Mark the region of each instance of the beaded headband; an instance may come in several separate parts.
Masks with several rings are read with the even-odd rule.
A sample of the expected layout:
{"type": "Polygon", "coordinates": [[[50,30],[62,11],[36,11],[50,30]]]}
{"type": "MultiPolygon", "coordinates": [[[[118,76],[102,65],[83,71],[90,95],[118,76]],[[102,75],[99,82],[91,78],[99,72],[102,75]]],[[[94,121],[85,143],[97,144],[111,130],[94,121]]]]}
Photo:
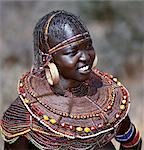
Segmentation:
{"type": "Polygon", "coordinates": [[[58,44],[52,48],[51,49],[48,43],[47,44],[48,34],[49,26],[52,19],[57,15],[61,13],[62,12],[58,12],[54,14],[48,19],[48,21],[46,25],[44,36],[46,44],[48,48],[48,53],[51,54],[66,47],[70,45],[71,46],[73,45],[74,46],[88,39],[90,39],[89,33],[87,32],[76,35],[66,40],[65,40],[62,42],[58,44]]]}
{"type": "Polygon", "coordinates": [[[48,39],[47,33],[48,35],[49,26],[51,21],[56,15],[60,13],[61,12],[58,12],[54,14],[48,19],[48,21],[46,25],[44,36],[46,45],[47,45],[48,49],[50,49],[50,47],[47,42],[47,37],[48,39]]]}
{"type": "Polygon", "coordinates": [[[82,43],[82,42],[87,40],[91,38],[90,37],[88,33],[89,32],[86,32],[82,34],[79,34],[70,38],[66,40],[65,40],[62,42],[53,47],[54,48],[49,49],[49,54],[51,54],[66,47],[70,46],[74,46],[78,44],[82,43]]]}

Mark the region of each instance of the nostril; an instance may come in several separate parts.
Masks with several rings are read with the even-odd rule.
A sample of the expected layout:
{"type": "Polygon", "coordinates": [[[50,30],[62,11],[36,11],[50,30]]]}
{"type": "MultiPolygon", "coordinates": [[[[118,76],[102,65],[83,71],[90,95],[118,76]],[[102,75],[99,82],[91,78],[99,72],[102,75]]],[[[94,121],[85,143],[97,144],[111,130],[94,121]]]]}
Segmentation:
{"type": "Polygon", "coordinates": [[[80,58],[80,60],[84,61],[88,59],[88,55],[84,52],[82,52],[80,58]]]}

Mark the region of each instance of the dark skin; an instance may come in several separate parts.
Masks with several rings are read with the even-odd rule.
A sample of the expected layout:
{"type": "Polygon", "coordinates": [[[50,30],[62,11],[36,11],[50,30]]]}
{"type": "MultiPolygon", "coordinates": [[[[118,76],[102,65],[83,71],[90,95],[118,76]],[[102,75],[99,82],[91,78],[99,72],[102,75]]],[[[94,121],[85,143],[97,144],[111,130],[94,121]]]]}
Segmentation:
{"type": "Polygon", "coordinates": [[[56,86],[62,86],[64,90],[65,89],[78,86],[79,83],[89,78],[90,73],[93,62],[95,57],[95,53],[93,48],[92,45],[91,40],[87,41],[85,41],[85,42],[78,45],[72,47],[68,47],[61,50],[53,54],[53,60],[54,62],[57,66],[60,74],[60,81],[58,85],[56,86]],[[85,71],[81,71],[80,68],[84,67],[86,66],[89,68],[85,71]]]}
{"type": "MultiPolygon", "coordinates": [[[[93,48],[91,39],[85,41],[84,42],[75,46],[69,46],[61,50],[56,52],[52,55],[53,59],[53,61],[56,65],[59,71],[60,75],[60,80],[59,84],[55,85],[55,87],[54,87],[56,90],[60,88],[62,88],[62,90],[69,88],[78,86],[80,82],[87,80],[89,77],[92,65],[95,57],[95,53],[94,48],[93,48]],[[84,70],[79,69],[85,66],[88,66],[88,69],[84,70]]],[[[15,143],[11,144],[9,144],[5,143],[5,150],[34,150],[38,149],[33,145],[23,136],[21,136],[15,143]]],[[[130,121],[129,117],[127,116],[122,122],[118,131],[117,134],[124,134],[129,128],[131,122],[130,121]]],[[[102,150],[116,150],[110,141],[106,146],[101,149],[102,150]]],[[[71,35],[70,34],[70,32],[68,32],[64,33],[69,35],[69,36],[73,36],[74,36],[72,32],[71,31],[71,35]]],[[[54,45],[56,44],[53,39],[51,44],[54,45]]],[[[119,149],[125,150],[127,150],[126,149],[122,147],[119,149]]],[[[138,146],[133,149],[134,150],[138,150],[137,148],[138,146]]]]}

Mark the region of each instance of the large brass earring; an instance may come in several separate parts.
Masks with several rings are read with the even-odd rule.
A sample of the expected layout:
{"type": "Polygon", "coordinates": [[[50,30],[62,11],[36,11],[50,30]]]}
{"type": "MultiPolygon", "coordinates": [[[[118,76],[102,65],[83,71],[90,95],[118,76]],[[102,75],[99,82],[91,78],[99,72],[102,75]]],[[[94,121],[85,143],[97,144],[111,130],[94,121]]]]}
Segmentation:
{"type": "Polygon", "coordinates": [[[95,68],[97,64],[98,60],[98,58],[96,54],[92,67],[93,68],[95,68]]]}
{"type": "Polygon", "coordinates": [[[46,68],[45,71],[47,80],[50,85],[56,85],[59,81],[59,73],[57,68],[55,64],[53,63],[49,63],[48,66],[50,68],[46,68]]]}

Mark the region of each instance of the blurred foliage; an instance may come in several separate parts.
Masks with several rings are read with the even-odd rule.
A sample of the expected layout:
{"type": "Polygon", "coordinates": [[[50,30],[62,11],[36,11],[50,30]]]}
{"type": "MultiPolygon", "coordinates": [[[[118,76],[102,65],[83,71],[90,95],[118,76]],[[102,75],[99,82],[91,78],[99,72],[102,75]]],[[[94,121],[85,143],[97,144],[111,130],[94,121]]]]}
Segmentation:
{"type": "MultiPolygon", "coordinates": [[[[144,2],[142,1],[134,2],[136,1],[87,1],[87,2],[79,4],[79,5],[81,9],[81,13],[87,16],[87,22],[94,21],[98,24],[103,25],[104,29],[108,27],[104,35],[105,40],[102,39],[99,47],[100,47],[101,54],[107,56],[102,60],[102,65],[105,69],[110,68],[106,65],[108,64],[114,67],[115,72],[116,72],[121,75],[122,75],[124,71],[129,77],[131,77],[136,74],[135,69],[136,69],[138,73],[144,66],[143,60],[144,58],[144,27],[143,29],[144,23],[144,2]]],[[[99,45],[99,43],[96,44],[99,45]]]]}
{"type": "MultiPolygon", "coordinates": [[[[141,68],[143,68],[144,42],[144,2],[140,1],[136,2],[132,1],[92,1],[45,1],[41,2],[37,1],[30,1],[26,2],[22,1],[11,1],[1,2],[2,6],[1,15],[1,30],[2,34],[1,38],[2,42],[2,48],[5,52],[0,51],[2,60],[2,64],[18,63],[23,64],[28,67],[32,66],[31,65],[31,57],[33,52],[32,49],[33,44],[32,41],[33,37],[32,36],[33,29],[38,19],[45,14],[52,10],[59,9],[63,9],[71,12],[79,16],[86,22],[89,29],[93,36],[93,42],[95,46],[98,51],[100,63],[100,67],[107,71],[108,70],[113,73],[116,72],[121,75],[125,72],[128,76],[131,69],[127,68],[133,68],[133,70],[141,68]]],[[[131,74],[135,74],[134,72],[131,74]]]]}
{"type": "Polygon", "coordinates": [[[79,6],[81,10],[82,13],[86,14],[87,18],[92,19],[96,20],[94,19],[96,19],[100,21],[111,20],[115,19],[114,18],[115,13],[110,4],[112,3],[109,1],[102,1],[104,2],[98,1],[88,1],[83,3],[79,2],[79,6]]]}

